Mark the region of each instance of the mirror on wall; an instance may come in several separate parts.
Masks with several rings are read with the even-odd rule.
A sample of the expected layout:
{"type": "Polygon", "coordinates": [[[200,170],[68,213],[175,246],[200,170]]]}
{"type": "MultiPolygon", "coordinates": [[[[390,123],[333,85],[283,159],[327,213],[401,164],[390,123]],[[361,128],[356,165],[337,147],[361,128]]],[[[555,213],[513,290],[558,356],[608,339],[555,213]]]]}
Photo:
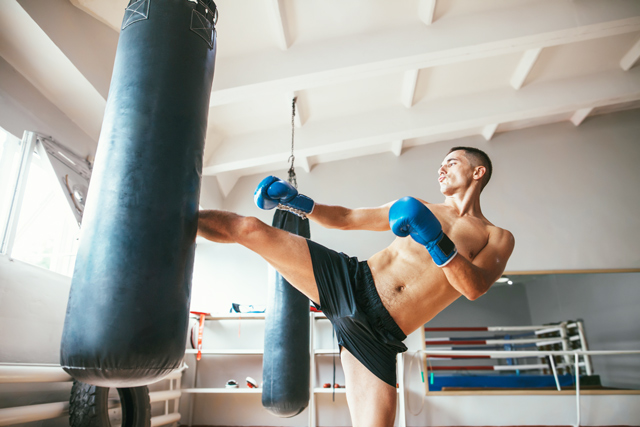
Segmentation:
{"type": "MultiPolygon", "coordinates": [[[[427,358],[426,371],[431,391],[468,389],[509,388],[575,389],[575,359],[573,355],[554,356],[511,357],[507,354],[474,356],[464,355],[464,351],[506,352],[515,351],[539,352],[546,350],[562,351],[579,350],[619,351],[640,350],[640,270],[623,272],[554,274],[507,274],[482,297],[473,302],[461,297],[425,326],[425,349],[461,352],[457,355],[432,355],[427,358]]],[[[582,389],[640,389],[640,354],[579,356],[578,365],[582,389]]]]}

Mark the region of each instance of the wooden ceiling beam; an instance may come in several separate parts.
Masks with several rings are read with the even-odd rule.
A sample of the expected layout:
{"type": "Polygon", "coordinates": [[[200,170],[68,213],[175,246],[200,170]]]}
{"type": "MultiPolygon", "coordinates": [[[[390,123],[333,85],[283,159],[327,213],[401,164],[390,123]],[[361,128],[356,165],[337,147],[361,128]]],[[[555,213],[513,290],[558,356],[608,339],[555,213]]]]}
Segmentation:
{"type": "MultiPolygon", "coordinates": [[[[296,135],[296,155],[302,157],[340,159],[342,155],[352,157],[357,153],[388,152],[390,141],[402,141],[404,147],[409,139],[412,145],[446,139],[446,135],[459,134],[479,134],[478,130],[497,123],[514,122],[549,116],[565,114],[597,107],[640,100],[640,69],[622,74],[618,71],[553,81],[521,89],[515,98],[512,88],[503,88],[492,91],[420,103],[409,109],[399,105],[365,113],[307,123],[296,135]]],[[[209,175],[238,170],[243,175],[248,175],[260,170],[283,167],[290,153],[281,150],[275,151],[269,141],[283,141],[291,131],[289,127],[275,129],[247,134],[230,136],[220,144],[211,157],[211,161],[204,167],[203,174],[209,175]]],[[[395,155],[398,151],[397,142],[391,148],[395,155]]]]}

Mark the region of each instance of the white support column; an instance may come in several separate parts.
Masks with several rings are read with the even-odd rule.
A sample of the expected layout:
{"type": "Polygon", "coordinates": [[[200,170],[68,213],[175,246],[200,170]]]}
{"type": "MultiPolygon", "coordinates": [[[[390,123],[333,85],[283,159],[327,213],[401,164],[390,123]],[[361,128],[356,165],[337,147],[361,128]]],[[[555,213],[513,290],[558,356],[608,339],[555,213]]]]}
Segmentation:
{"type": "Polygon", "coordinates": [[[290,41],[287,27],[286,14],[285,16],[284,6],[281,2],[281,0],[267,0],[269,3],[270,14],[272,18],[272,23],[276,38],[279,48],[286,51],[290,45],[290,41]]]}
{"type": "Polygon", "coordinates": [[[577,110],[570,119],[570,120],[576,127],[580,125],[584,120],[593,110],[593,108],[585,108],[583,109],[577,110]]]}
{"type": "Polygon", "coordinates": [[[499,124],[500,123],[496,123],[494,124],[490,124],[485,126],[482,131],[482,135],[487,141],[491,140],[495,133],[499,124]]]}
{"type": "Polygon", "coordinates": [[[517,90],[521,88],[523,84],[536,62],[543,48],[536,48],[525,51],[514,72],[511,79],[510,83],[512,87],[517,90]]]}
{"type": "Polygon", "coordinates": [[[436,0],[420,0],[419,5],[419,16],[422,22],[426,25],[430,25],[433,23],[436,4],[436,0]]]}
{"type": "Polygon", "coordinates": [[[580,391],[580,379],[579,360],[579,356],[576,351],[574,358],[575,364],[575,372],[576,404],[576,408],[577,414],[576,427],[580,427],[581,419],[580,391]]]}
{"type": "Polygon", "coordinates": [[[640,58],[640,39],[639,39],[624,56],[621,60],[620,65],[623,70],[626,71],[630,70],[638,61],[640,58]]]}
{"type": "Polygon", "coordinates": [[[224,197],[226,198],[232,190],[237,182],[241,175],[235,172],[224,172],[216,175],[219,187],[224,197]]]}
{"type": "MultiPolygon", "coordinates": [[[[174,379],[174,380],[170,380],[171,388],[172,389],[180,390],[181,388],[181,384],[182,370],[180,373],[180,377],[174,379]],[[175,381],[175,387],[173,386],[174,382],[175,381]]],[[[179,413],[179,408],[180,396],[178,396],[174,401],[173,408],[173,412],[178,413],[179,413]]],[[[177,427],[177,422],[173,423],[173,427],[177,427]]]]}
{"type": "Polygon", "coordinates": [[[406,427],[405,397],[405,390],[404,357],[404,353],[398,353],[397,358],[398,385],[398,427],[406,427]]]}
{"type": "Polygon", "coordinates": [[[296,157],[296,161],[299,166],[302,167],[305,172],[310,173],[313,166],[314,165],[312,161],[307,157],[296,157]]]}
{"type": "Polygon", "coordinates": [[[309,344],[310,360],[310,391],[309,414],[309,427],[316,427],[316,413],[315,384],[316,365],[315,354],[315,339],[314,334],[316,318],[314,312],[309,312],[310,320],[310,327],[309,334],[310,340],[309,344]]]}
{"type": "Polygon", "coordinates": [[[391,144],[391,150],[393,154],[397,157],[401,156],[403,148],[403,140],[399,140],[393,141],[391,144]]]}
{"type": "Polygon", "coordinates": [[[413,69],[404,72],[403,83],[401,97],[403,105],[408,108],[412,108],[419,73],[419,69],[413,69]]]}

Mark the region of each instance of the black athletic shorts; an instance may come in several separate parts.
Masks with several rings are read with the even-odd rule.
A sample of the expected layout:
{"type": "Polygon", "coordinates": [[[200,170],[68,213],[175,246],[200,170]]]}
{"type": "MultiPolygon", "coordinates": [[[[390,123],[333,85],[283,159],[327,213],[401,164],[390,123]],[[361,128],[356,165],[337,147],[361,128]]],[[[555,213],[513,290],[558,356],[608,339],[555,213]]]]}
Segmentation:
{"type": "Polygon", "coordinates": [[[333,324],[339,345],[345,348],[351,353],[368,369],[379,378],[396,388],[396,355],[407,350],[403,342],[406,336],[386,310],[377,292],[367,261],[358,262],[357,258],[336,252],[307,239],[320,299],[320,306],[318,306],[333,324]]]}

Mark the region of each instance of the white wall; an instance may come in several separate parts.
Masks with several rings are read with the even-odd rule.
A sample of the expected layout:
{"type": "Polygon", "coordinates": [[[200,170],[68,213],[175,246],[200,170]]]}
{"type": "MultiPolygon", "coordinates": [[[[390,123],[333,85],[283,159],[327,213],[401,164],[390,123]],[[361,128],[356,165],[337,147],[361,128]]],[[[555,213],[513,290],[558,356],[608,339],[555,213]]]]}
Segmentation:
{"type": "Polygon", "coordinates": [[[15,363],[59,363],[60,342],[71,280],[70,278],[15,260],[11,260],[5,256],[0,256],[0,337],[2,344],[0,348],[0,362],[15,363]]]}
{"type": "Polygon", "coordinates": [[[52,137],[79,155],[84,156],[95,153],[96,143],[57,107],[43,95],[28,81],[0,56],[0,126],[20,139],[25,130],[34,131],[52,137]]]}
{"type": "MultiPolygon", "coordinates": [[[[0,256],[0,363],[36,363],[59,364],[59,351],[63,325],[71,279],[41,268],[10,259],[5,256],[0,256]]],[[[0,408],[55,402],[69,401],[71,383],[46,383],[44,384],[0,384],[0,408]]],[[[69,424],[65,417],[52,420],[29,423],[29,427],[47,426],[52,427],[62,427],[69,424]]]]}

